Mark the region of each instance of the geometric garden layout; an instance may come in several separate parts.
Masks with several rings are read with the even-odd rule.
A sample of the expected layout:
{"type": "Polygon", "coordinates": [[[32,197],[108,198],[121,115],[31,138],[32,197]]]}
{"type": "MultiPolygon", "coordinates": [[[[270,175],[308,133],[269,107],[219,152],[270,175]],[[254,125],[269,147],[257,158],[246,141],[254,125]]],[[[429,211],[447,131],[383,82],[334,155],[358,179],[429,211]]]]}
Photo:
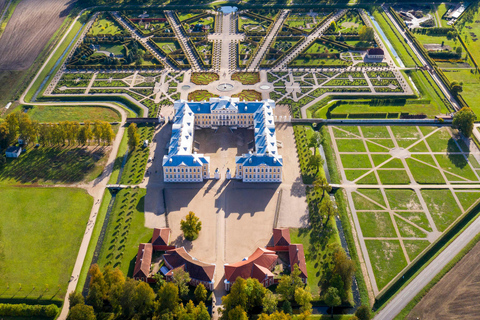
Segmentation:
{"type": "Polygon", "coordinates": [[[402,269],[413,261],[427,246],[438,238],[446,229],[480,200],[480,175],[479,154],[472,155],[462,139],[453,135],[449,128],[425,127],[382,126],[376,127],[329,127],[338,164],[341,169],[342,185],[346,191],[350,207],[361,244],[374,292],[378,292],[394,278],[402,269]]]}
{"type": "MultiPolygon", "coordinates": [[[[70,210],[86,213],[71,220],[72,247],[64,263],[69,266],[57,277],[32,280],[9,270],[27,270],[3,262],[12,251],[3,248],[17,241],[13,227],[24,225],[21,215],[9,222],[9,233],[0,227],[0,273],[7,270],[4,280],[0,274],[0,301],[43,299],[50,287],[59,287],[51,301],[69,307],[68,292],[93,292],[88,274],[90,265],[113,266],[129,277],[147,260],[146,274],[141,280],[157,281],[157,272],[177,284],[172,267],[155,248],[144,261],[145,245],[151,252],[152,229],[161,229],[162,248],[184,248],[195,267],[213,268],[207,301],[212,319],[218,319],[227,290],[227,268],[250,263],[247,257],[254,252],[274,256],[262,251],[273,238],[271,228],[290,228],[280,234],[305,247],[303,269],[306,290],[302,300],[315,313],[324,313],[332,291],[339,296],[327,307],[349,308],[375,304],[412,279],[401,279],[429,254],[480,206],[480,125],[475,124],[470,138],[451,126],[459,109],[478,113],[480,47],[475,44],[480,27],[480,12],[476,4],[463,19],[464,4],[377,6],[367,9],[352,7],[295,6],[300,0],[289,0],[287,5],[269,6],[246,0],[233,7],[206,6],[196,2],[194,8],[167,5],[129,6],[125,9],[87,8],[74,18],[54,48],[10,110],[0,110],[0,153],[9,157],[3,148],[4,140],[17,154],[0,162],[0,203],[11,186],[12,197],[29,199],[16,193],[17,186],[32,186],[21,191],[47,192],[65,189],[78,207],[70,210]],[[189,139],[190,153],[206,154],[217,170],[215,176],[197,184],[167,183],[162,174],[169,141],[182,141],[185,130],[176,131],[174,103],[179,100],[202,102],[225,96],[252,102],[271,99],[275,104],[269,129],[283,159],[281,165],[285,167],[281,183],[257,184],[231,180],[229,171],[239,167],[233,160],[256,151],[259,127],[220,127],[213,130],[198,127],[201,108],[186,112],[195,119],[184,139],[189,139]],[[183,219],[192,210],[203,224],[195,237],[186,237],[183,219]],[[20,282],[33,289],[24,299],[20,282]],[[7,121],[26,121],[25,127],[16,123],[7,127],[7,121]],[[356,265],[343,274],[343,267],[356,265]],[[18,120],[8,115],[18,111],[18,120]],[[27,132],[28,122],[34,132],[27,132]]],[[[253,265],[273,284],[288,278],[293,269],[293,251],[286,250],[266,266],[253,265]],[[282,260],[290,254],[290,265],[282,260]]],[[[290,297],[293,306],[285,300],[281,285],[272,286],[274,310],[301,313],[305,306],[290,297]]],[[[110,303],[94,308],[97,315],[127,318],[112,312],[110,303]]],[[[229,111],[212,109],[211,119],[232,119],[229,111]]],[[[183,293],[182,304],[193,298],[197,279],[192,277],[188,294],[183,293]]],[[[266,308],[264,301],[244,314],[255,320],[257,315],[249,314],[266,308]]],[[[16,210],[16,202],[8,198],[7,212],[16,210]]],[[[154,297],[168,286],[159,281],[154,297]]],[[[69,311],[65,307],[58,319],[65,320],[69,311]]],[[[45,212],[60,210],[48,207],[45,212]]],[[[47,230],[46,223],[37,229],[47,230]]]]}

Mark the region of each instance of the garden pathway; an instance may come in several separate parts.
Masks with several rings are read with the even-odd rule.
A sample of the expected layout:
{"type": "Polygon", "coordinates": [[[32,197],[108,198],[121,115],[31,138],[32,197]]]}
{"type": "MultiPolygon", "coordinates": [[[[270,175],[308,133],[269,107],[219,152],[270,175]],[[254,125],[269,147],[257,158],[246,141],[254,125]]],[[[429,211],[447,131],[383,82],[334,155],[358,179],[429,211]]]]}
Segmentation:
{"type": "Polygon", "coordinates": [[[332,22],[337,20],[346,13],[347,10],[343,9],[336,13],[331,17],[322,22],[317,28],[317,29],[307,36],[304,41],[287,55],[275,66],[272,68],[275,69],[282,70],[287,68],[288,63],[296,57],[309,45],[316,39],[320,37],[323,33],[330,25],[332,22]]]}
{"type": "MultiPolygon", "coordinates": [[[[380,207],[380,211],[388,213],[394,226],[395,234],[406,261],[408,265],[411,261],[403,243],[405,239],[400,233],[395,219],[400,219],[420,229],[426,233],[427,238],[422,238],[432,243],[442,234],[438,229],[432,214],[422,194],[421,189],[446,189],[450,190],[453,198],[460,210],[461,214],[465,213],[467,208],[463,208],[457,196],[454,191],[461,189],[476,191],[480,189],[480,179],[477,171],[469,161],[468,165],[475,175],[475,180],[469,180],[442,167],[434,155],[446,155],[448,152],[433,152],[426,139],[442,130],[447,130],[461,151],[461,148],[450,129],[438,128],[424,135],[417,126],[418,136],[406,149],[407,150],[417,145],[423,141],[427,147],[428,152],[414,152],[398,154],[392,152],[392,150],[403,150],[398,143],[397,138],[389,126],[386,127],[394,146],[393,149],[386,149],[384,153],[393,156],[378,165],[374,164],[371,152],[367,151],[368,158],[371,169],[367,169],[364,173],[350,182],[347,178],[344,165],[340,159],[342,155],[358,155],[358,152],[340,152],[336,142],[345,139],[357,139],[362,141],[366,150],[369,150],[367,143],[374,144],[381,140],[366,138],[363,134],[362,128],[358,127],[359,134],[355,134],[336,126],[329,126],[328,130],[332,139],[332,147],[335,153],[341,176],[341,184],[332,184],[332,187],[344,188],[346,194],[356,231],[358,244],[361,249],[361,253],[366,264],[367,275],[371,282],[374,296],[378,294],[379,290],[365,241],[371,239],[362,235],[358,213],[366,210],[356,210],[353,194],[359,189],[377,189],[381,192],[385,205],[376,202],[364,195],[364,198],[380,207]],[[415,191],[421,210],[425,215],[432,230],[428,231],[414,224],[397,213],[399,210],[391,208],[385,192],[386,189],[409,189],[415,191]],[[406,160],[412,154],[419,154],[432,155],[434,165],[421,161],[424,165],[437,169],[441,173],[444,183],[436,184],[421,184],[417,183],[406,160]],[[397,158],[402,162],[403,170],[408,177],[409,183],[405,184],[382,184],[377,170],[395,158],[397,158]],[[370,184],[359,184],[358,181],[372,173],[380,183],[370,184]],[[348,138],[335,137],[334,128],[349,134],[348,138]],[[453,183],[448,179],[447,174],[459,178],[457,182],[453,183]]],[[[455,152],[455,154],[462,155],[467,162],[469,155],[479,154],[477,149],[467,152],[455,152]]],[[[381,238],[374,238],[380,241],[381,238]]],[[[415,238],[407,238],[411,240],[415,238]]]]}
{"type": "Polygon", "coordinates": [[[193,53],[192,49],[188,43],[186,36],[184,34],[182,26],[178,24],[173,15],[172,11],[169,10],[165,12],[168,20],[173,29],[177,39],[179,42],[184,52],[187,57],[191,67],[193,71],[200,71],[201,69],[197,59],[193,53]]]}
{"type": "Polygon", "coordinates": [[[291,10],[282,10],[282,11],[275,22],[268,35],[265,37],[261,47],[257,50],[256,55],[247,69],[249,71],[253,71],[258,69],[263,58],[265,54],[270,47],[279,30],[282,26],[290,11],[291,10]]]}
{"type": "Polygon", "coordinates": [[[453,106],[455,110],[459,110],[459,106],[455,98],[436,72],[430,64],[424,59],[422,55],[417,48],[411,41],[403,30],[391,14],[386,5],[382,5],[383,10],[391,22],[404,38],[407,44],[414,52],[414,53],[419,59],[423,66],[427,66],[430,74],[436,83],[453,106]]]}

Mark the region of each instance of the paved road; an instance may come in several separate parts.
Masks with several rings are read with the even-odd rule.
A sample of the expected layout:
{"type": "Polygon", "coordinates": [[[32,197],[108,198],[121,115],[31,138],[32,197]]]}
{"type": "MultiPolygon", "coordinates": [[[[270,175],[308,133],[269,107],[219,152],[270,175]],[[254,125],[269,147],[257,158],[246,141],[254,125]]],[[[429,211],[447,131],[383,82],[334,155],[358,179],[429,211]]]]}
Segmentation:
{"type": "Polygon", "coordinates": [[[462,233],[436,258],[413,280],[399,293],[389,302],[387,306],[383,309],[375,316],[374,320],[391,320],[406,307],[409,302],[447,265],[480,231],[480,219],[477,219],[462,233]]]}

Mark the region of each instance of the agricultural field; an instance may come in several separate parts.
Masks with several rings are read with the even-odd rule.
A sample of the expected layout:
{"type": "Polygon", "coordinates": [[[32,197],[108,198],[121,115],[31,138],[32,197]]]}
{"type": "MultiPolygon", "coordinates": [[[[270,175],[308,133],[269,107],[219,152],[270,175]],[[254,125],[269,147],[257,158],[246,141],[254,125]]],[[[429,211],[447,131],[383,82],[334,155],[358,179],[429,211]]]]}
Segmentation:
{"type": "Polygon", "coordinates": [[[0,216],[2,223],[0,230],[0,242],[2,246],[2,253],[0,257],[0,268],[2,275],[0,279],[0,298],[3,302],[18,303],[54,303],[61,304],[65,296],[69,281],[83,236],[93,202],[92,197],[83,190],[72,188],[28,188],[2,187],[0,194],[0,201],[2,205],[0,216]]]}
{"type": "Polygon", "coordinates": [[[354,222],[360,241],[364,241],[367,251],[363,253],[371,267],[369,272],[375,292],[379,292],[448,228],[480,201],[480,165],[456,131],[445,127],[411,127],[403,126],[381,127],[329,127],[339,168],[342,182],[355,185],[355,189],[346,189],[347,195],[351,200],[354,222]],[[478,189],[448,188],[447,184],[478,184],[478,189]],[[421,185],[445,185],[445,188],[428,188],[421,185]],[[411,184],[409,188],[400,187],[411,184]]]}

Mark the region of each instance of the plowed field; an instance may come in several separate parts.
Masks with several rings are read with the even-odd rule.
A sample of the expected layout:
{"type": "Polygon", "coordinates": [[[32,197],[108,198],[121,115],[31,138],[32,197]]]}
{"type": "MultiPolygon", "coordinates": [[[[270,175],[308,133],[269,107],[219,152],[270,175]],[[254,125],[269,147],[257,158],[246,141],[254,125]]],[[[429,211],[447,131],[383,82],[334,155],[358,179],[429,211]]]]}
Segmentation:
{"type": "MultiPolygon", "coordinates": [[[[0,70],[24,70],[30,67],[38,55],[42,50],[58,28],[59,28],[74,2],[73,0],[22,0],[17,6],[0,39],[0,70]]],[[[0,0],[0,8],[2,4],[5,0],[0,0]]]]}
{"type": "Polygon", "coordinates": [[[480,243],[477,243],[470,252],[461,259],[459,263],[446,274],[423,298],[410,313],[407,318],[412,320],[417,319],[449,319],[479,319],[478,306],[478,295],[480,291],[480,269],[478,265],[480,258],[480,243]]]}

